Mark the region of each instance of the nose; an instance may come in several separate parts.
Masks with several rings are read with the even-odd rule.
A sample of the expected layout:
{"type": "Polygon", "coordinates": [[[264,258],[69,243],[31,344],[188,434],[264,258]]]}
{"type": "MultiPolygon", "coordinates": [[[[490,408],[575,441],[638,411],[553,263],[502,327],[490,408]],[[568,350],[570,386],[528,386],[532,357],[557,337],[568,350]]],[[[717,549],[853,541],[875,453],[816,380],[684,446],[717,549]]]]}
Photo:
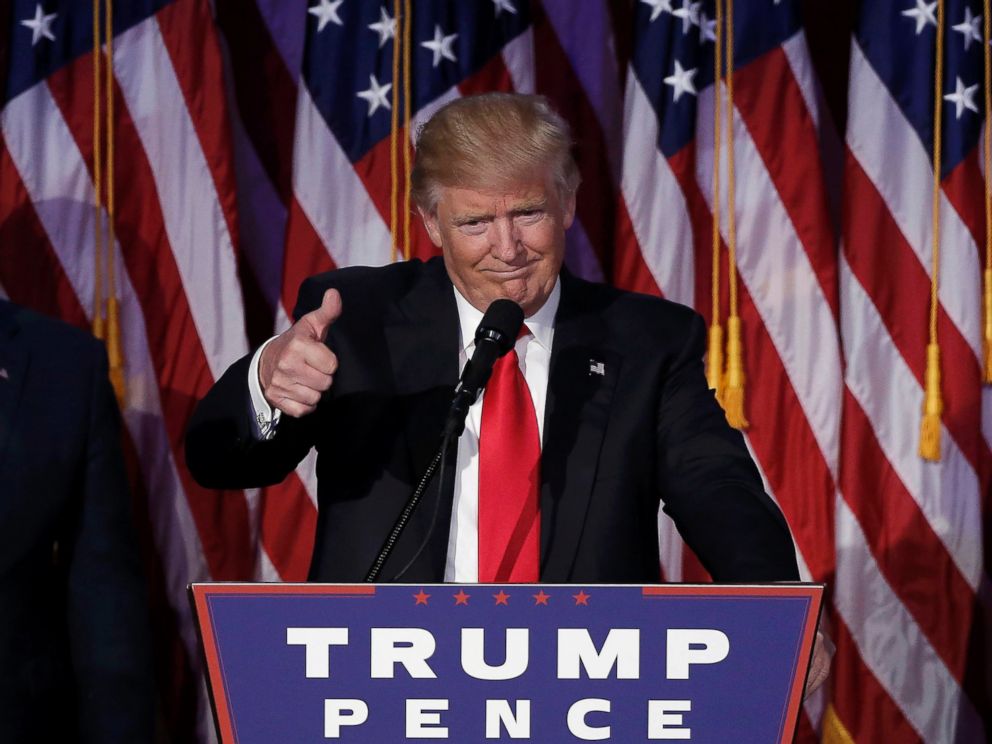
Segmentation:
{"type": "Polygon", "coordinates": [[[490,252],[496,258],[508,264],[513,263],[524,252],[519,229],[514,223],[514,220],[508,217],[498,217],[492,221],[490,228],[490,252]]]}

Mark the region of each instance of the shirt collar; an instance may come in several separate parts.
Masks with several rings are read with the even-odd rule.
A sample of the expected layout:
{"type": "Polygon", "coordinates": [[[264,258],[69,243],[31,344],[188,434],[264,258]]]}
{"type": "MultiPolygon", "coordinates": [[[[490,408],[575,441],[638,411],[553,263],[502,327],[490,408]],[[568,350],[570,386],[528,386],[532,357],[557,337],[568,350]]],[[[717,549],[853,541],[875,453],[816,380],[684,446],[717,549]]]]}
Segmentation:
{"type": "MultiPolygon", "coordinates": [[[[525,320],[525,324],[536,340],[543,347],[550,352],[553,340],[555,319],[560,300],[561,290],[561,282],[558,276],[550,295],[541,308],[530,317],[525,320]]],[[[460,326],[461,340],[461,349],[467,352],[474,347],[475,333],[484,314],[474,307],[453,285],[460,326]]]]}

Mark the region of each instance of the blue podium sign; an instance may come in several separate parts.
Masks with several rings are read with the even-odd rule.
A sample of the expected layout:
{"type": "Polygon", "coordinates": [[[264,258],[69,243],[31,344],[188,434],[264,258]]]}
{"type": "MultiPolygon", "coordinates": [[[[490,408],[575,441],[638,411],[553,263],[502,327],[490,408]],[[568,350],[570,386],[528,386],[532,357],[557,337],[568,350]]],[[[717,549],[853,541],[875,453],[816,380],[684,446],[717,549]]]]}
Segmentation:
{"type": "Polygon", "coordinates": [[[193,584],[192,592],[201,630],[219,733],[224,744],[333,741],[380,744],[425,739],[471,742],[522,740],[551,744],[582,741],[649,742],[657,740],[775,744],[792,742],[822,598],[822,586],[805,584],[754,586],[678,585],[645,586],[513,585],[383,585],[193,584]]]}

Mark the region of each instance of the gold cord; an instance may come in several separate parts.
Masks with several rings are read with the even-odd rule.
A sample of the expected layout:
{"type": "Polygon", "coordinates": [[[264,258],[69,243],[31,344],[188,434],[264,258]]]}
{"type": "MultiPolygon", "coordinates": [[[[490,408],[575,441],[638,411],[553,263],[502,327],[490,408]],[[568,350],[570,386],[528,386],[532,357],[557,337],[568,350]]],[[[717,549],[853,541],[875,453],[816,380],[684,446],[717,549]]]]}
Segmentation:
{"type": "Polygon", "coordinates": [[[116,292],[115,255],[115,136],[113,29],[113,13],[112,0],[105,0],[106,68],[106,140],[107,236],[108,240],[107,245],[107,348],[111,381],[119,403],[123,408],[125,397],[124,365],[121,338],[120,309],[116,292]]]}
{"type": "MultiPolygon", "coordinates": [[[[399,47],[402,35],[397,32],[394,36],[392,67],[392,72],[390,148],[390,176],[391,180],[390,205],[391,261],[396,262],[398,253],[398,232],[397,207],[399,187],[398,157],[400,90],[400,69],[401,51],[399,47]]],[[[401,0],[394,0],[394,22],[401,27],[401,0]]]]}
{"type": "Polygon", "coordinates": [[[983,287],[983,382],[992,385],[992,180],[992,114],[992,45],[992,3],[988,0],[984,1],[984,82],[985,106],[984,149],[985,171],[985,208],[986,226],[985,265],[983,287]]]}
{"type": "Polygon", "coordinates": [[[734,126],[734,0],[727,0],[726,57],[727,81],[728,203],[728,275],[730,304],[727,326],[727,346],[726,373],[723,386],[723,405],[729,424],[738,429],[746,429],[749,425],[745,415],[745,385],[746,379],[743,361],[743,346],[738,304],[736,260],[736,207],[735,192],[736,188],[734,126]]]}
{"type": "Polygon", "coordinates": [[[720,319],[720,222],[721,216],[720,193],[720,160],[722,139],[721,132],[722,104],[722,0],[715,0],[716,37],[714,41],[714,113],[712,213],[712,308],[711,322],[708,334],[708,347],[706,369],[708,386],[715,391],[718,400],[722,400],[723,350],[723,334],[720,319]]]}
{"type": "Polygon", "coordinates": [[[412,28],[412,15],[411,0],[405,0],[404,4],[403,45],[403,97],[404,113],[402,130],[406,133],[403,140],[403,156],[404,172],[402,196],[403,222],[403,251],[405,260],[409,260],[411,255],[410,236],[411,217],[410,198],[411,176],[411,143],[410,138],[412,134],[409,129],[412,119],[413,108],[410,53],[412,28]]]}
{"type": "Polygon", "coordinates": [[[102,267],[103,259],[102,166],[101,142],[102,138],[101,85],[102,53],[100,38],[100,0],[92,0],[93,24],[93,147],[95,196],[94,213],[94,281],[93,308],[91,326],[94,337],[103,340],[107,337],[103,311],[103,274],[102,267]]]}
{"type": "Polygon", "coordinates": [[[925,376],[925,392],[920,434],[919,453],[924,460],[935,462],[940,460],[941,417],[943,410],[941,387],[940,351],[937,336],[940,234],[940,213],[942,136],[942,109],[944,6],[943,0],[938,0],[938,10],[934,86],[933,182],[932,195],[932,226],[933,230],[931,280],[929,319],[929,338],[925,376]]]}

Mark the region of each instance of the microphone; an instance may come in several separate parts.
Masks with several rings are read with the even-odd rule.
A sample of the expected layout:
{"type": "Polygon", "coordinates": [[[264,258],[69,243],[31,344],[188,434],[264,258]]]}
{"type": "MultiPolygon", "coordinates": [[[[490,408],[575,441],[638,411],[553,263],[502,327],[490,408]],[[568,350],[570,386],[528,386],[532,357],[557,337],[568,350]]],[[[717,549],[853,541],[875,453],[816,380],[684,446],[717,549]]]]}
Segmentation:
{"type": "Polygon", "coordinates": [[[415,562],[427,546],[436,524],[445,488],[446,461],[453,444],[462,433],[468,411],[488,381],[496,360],[513,348],[524,319],[523,309],[516,303],[507,299],[500,299],[491,303],[477,329],[475,336],[476,347],[472,357],[464,369],[451,404],[438,449],[396,521],[365,577],[365,582],[375,582],[405,529],[411,516],[419,504],[428,485],[435,474],[440,472],[437,498],[427,533],[412,557],[393,579],[398,581],[415,562]]]}
{"type": "Polygon", "coordinates": [[[464,423],[469,409],[476,400],[488,381],[496,360],[511,350],[515,343],[524,319],[523,309],[510,299],[499,299],[492,302],[483,317],[475,333],[475,351],[463,371],[452,402],[442,434],[444,440],[451,436],[459,437],[464,429],[464,423]]]}

